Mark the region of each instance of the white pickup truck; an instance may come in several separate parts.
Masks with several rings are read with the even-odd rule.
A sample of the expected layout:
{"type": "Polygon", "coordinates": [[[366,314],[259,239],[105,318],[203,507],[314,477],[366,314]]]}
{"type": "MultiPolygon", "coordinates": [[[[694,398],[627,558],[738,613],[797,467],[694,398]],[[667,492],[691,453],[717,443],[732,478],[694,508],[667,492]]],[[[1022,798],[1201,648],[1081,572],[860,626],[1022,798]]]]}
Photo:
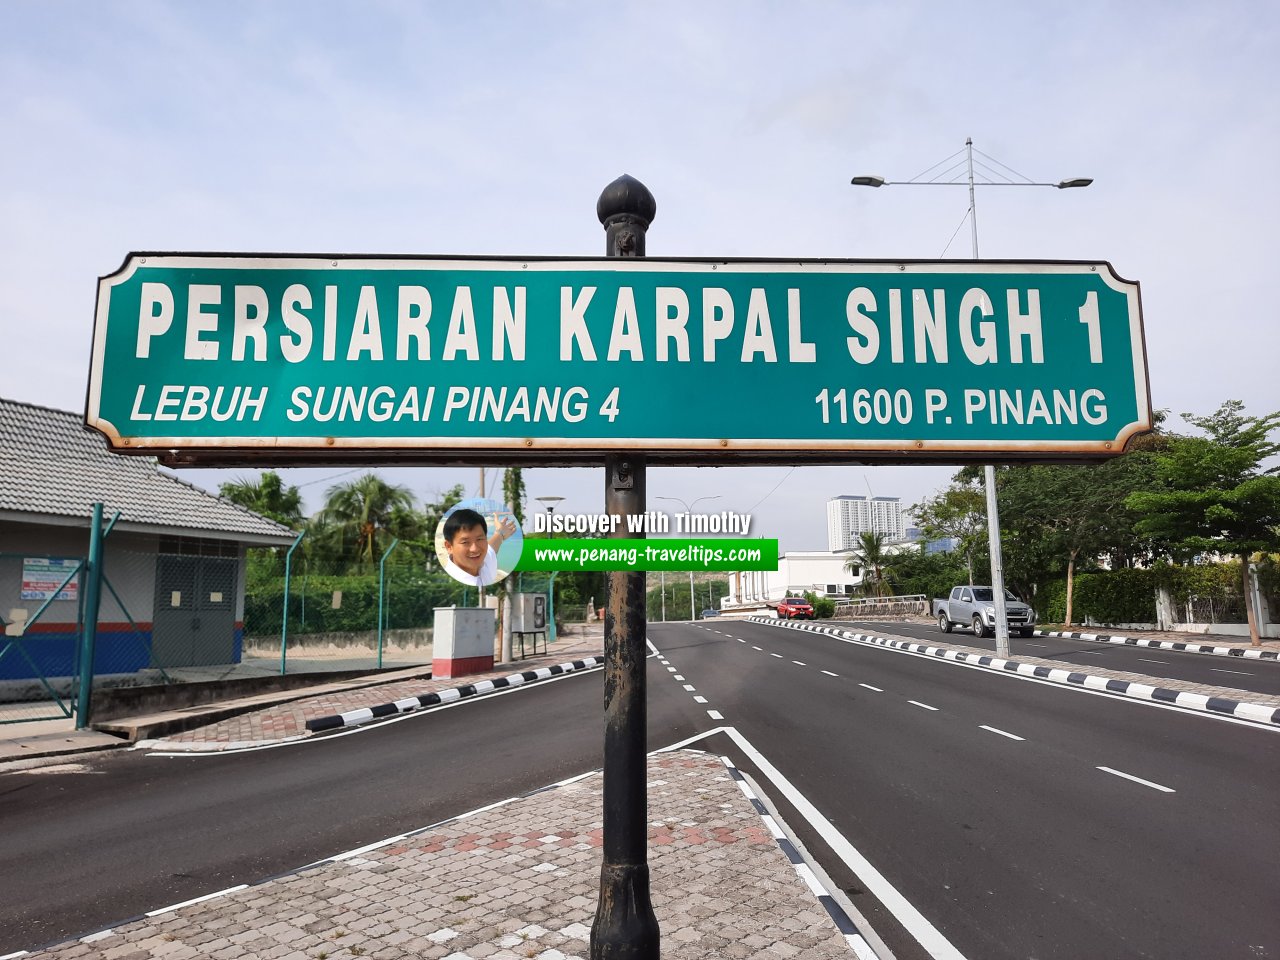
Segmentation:
{"type": "MultiPolygon", "coordinates": [[[[995,598],[992,586],[955,586],[947,599],[933,599],[932,612],[942,633],[950,633],[955,626],[970,626],[976,637],[993,636],[995,628],[995,598]]],[[[1013,594],[1006,590],[1006,612],[1010,635],[1016,633],[1024,637],[1032,636],[1035,629],[1035,614],[1031,607],[1017,599],[1013,594]]]]}

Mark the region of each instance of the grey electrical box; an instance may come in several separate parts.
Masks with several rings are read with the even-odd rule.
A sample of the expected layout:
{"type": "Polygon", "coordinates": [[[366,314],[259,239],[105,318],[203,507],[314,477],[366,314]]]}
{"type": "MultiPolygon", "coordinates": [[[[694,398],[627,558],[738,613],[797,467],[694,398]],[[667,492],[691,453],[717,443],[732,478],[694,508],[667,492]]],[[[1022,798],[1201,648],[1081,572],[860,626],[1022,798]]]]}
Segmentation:
{"type": "Polygon", "coordinates": [[[519,593],[515,595],[513,608],[512,627],[513,632],[527,633],[547,631],[547,598],[546,594],[519,593]]]}

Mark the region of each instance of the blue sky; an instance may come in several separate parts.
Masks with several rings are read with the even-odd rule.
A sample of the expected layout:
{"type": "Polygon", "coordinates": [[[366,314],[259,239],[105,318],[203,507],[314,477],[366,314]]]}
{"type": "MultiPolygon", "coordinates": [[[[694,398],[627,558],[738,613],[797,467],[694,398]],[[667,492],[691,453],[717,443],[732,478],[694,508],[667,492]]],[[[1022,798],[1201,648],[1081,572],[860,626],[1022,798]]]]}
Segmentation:
{"type": "MultiPolygon", "coordinates": [[[[1089,190],[978,189],[981,254],[986,258],[1105,259],[1142,288],[1153,402],[1158,407],[1205,413],[1236,397],[1256,414],[1280,407],[1275,296],[1278,203],[1280,14],[1273,3],[644,3],[339,3],[0,2],[0,321],[0,396],[67,409],[83,408],[96,278],[114,270],[130,250],[598,255],[604,246],[593,206],[601,188],[623,171],[643,179],[659,201],[648,252],[667,256],[968,257],[965,189],[851,188],[855,172],[906,180],[964,147],[964,141],[1035,180],[1094,176],[1089,190]]],[[[651,469],[650,496],[721,497],[702,507],[756,512],[756,534],[780,537],[784,549],[824,549],[824,500],[868,491],[916,501],[947,483],[947,467],[651,469]]],[[[562,509],[598,510],[603,496],[600,470],[534,470],[527,477],[531,495],[566,495],[562,509]]],[[[478,471],[402,469],[386,473],[424,497],[461,481],[474,493],[478,471]]],[[[286,471],[316,505],[337,468],[286,471]]],[[[187,472],[186,477],[210,488],[242,470],[187,472]]]]}

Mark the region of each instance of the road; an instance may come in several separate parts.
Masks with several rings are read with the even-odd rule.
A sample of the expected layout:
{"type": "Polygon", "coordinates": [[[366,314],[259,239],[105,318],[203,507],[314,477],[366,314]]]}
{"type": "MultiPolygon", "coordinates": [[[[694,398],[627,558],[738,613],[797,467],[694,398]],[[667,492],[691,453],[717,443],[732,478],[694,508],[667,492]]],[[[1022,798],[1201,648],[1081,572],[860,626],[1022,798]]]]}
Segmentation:
{"type": "MultiPolygon", "coordinates": [[[[1280,662],[1180,652],[1155,648],[1036,636],[1030,638],[1010,637],[1011,654],[1070,663],[1086,668],[1095,667],[1132,672],[1151,677],[1177,679],[1280,697],[1280,662]]],[[[859,622],[840,625],[857,632],[906,637],[933,643],[948,642],[995,651],[994,638],[978,639],[969,630],[957,628],[949,635],[943,634],[936,625],[895,622],[859,622]]],[[[1187,642],[1196,643],[1195,636],[1188,636],[1187,642]]]]}
{"type": "MultiPolygon", "coordinates": [[[[703,741],[704,748],[728,754],[753,775],[820,862],[902,960],[926,957],[913,921],[889,907],[875,880],[851,872],[838,840],[852,844],[957,952],[970,960],[1010,958],[1280,956],[1280,925],[1269,896],[1280,842],[1276,733],[1003,676],[803,632],[745,623],[651,624],[650,637],[672,666],[649,659],[649,742],[652,749],[727,725],[736,731],[703,741]],[[771,780],[760,761],[767,760],[786,784],[771,780]],[[830,827],[804,816],[809,802],[830,827]]],[[[120,752],[85,761],[85,772],[0,774],[0,954],[83,933],[134,914],[275,874],[595,768],[601,764],[601,685],[598,671],[294,746],[225,756],[168,759],[120,752]]]]}
{"type": "MultiPolygon", "coordinates": [[[[704,621],[695,626],[655,625],[649,635],[687,684],[748,738],[931,923],[968,958],[1265,956],[1255,946],[1278,953],[1280,930],[1270,890],[1280,839],[1277,733],[1018,679],[805,632],[747,623],[704,621]]],[[[921,956],[909,937],[848,870],[822,855],[819,859],[901,957],[921,956]]],[[[815,853],[825,847],[816,831],[800,831],[815,853]]],[[[799,826],[799,814],[781,802],[785,818],[799,826]]]]}

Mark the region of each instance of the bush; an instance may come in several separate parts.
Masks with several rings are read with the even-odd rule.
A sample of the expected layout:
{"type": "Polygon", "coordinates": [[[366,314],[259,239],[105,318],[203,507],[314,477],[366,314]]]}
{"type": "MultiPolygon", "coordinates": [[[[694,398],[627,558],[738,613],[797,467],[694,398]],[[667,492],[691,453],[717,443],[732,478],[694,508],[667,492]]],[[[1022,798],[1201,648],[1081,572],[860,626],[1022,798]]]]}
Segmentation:
{"type": "Polygon", "coordinates": [[[814,611],[814,619],[828,619],[834,616],[835,610],[835,601],[827,597],[820,597],[810,591],[806,591],[803,596],[813,607],[814,611]]]}
{"type": "MultiPolygon", "coordinates": [[[[377,630],[378,621],[379,579],[376,573],[294,575],[290,584],[289,607],[289,634],[336,633],[377,630]],[[341,592],[340,606],[334,610],[333,601],[336,592],[341,592]]],[[[418,565],[388,565],[383,590],[385,625],[388,629],[432,626],[435,607],[461,603],[465,587],[441,571],[430,571],[418,565]]],[[[251,581],[247,584],[244,615],[245,633],[257,636],[281,632],[284,597],[283,577],[251,581]]],[[[474,602],[476,589],[471,587],[469,599],[474,602]]]]}
{"type": "Polygon", "coordinates": [[[1088,619],[1098,623],[1153,623],[1156,619],[1155,593],[1159,576],[1154,570],[1122,568],[1117,570],[1081,574],[1077,576],[1072,615],[1079,620],[1088,619]]]}
{"type": "MultiPolygon", "coordinates": [[[[1155,593],[1161,574],[1155,570],[1122,568],[1117,570],[1079,573],[1074,578],[1072,619],[1077,624],[1089,621],[1101,624],[1116,623],[1153,623],[1156,618],[1155,593]]],[[[1046,623],[1064,623],[1066,614],[1066,579],[1056,579],[1042,584],[1036,596],[1035,608],[1040,621],[1046,623]]]]}

